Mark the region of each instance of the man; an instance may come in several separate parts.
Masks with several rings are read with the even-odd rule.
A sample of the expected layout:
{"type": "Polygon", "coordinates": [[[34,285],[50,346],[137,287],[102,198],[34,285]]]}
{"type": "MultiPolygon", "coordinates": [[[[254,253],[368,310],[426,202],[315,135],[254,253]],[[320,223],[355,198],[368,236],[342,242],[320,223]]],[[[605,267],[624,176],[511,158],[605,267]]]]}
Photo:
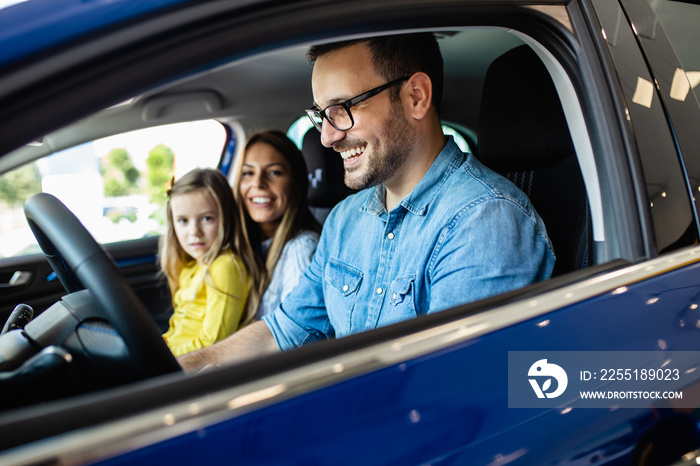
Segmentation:
{"type": "Polygon", "coordinates": [[[439,107],[442,91],[442,60],[436,39],[430,34],[415,34],[362,40],[311,48],[308,55],[314,65],[312,85],[316,107],[306,111],[321,133],[321,143],[338,151],[344,161],[346,185],[362,191],[341,202],[328,217],[312,263],[297,287],[272,314],[221,342],[178,360],[187,371],[211,364],[238,361],[270,352],[284,350],[319,340],[343,336],[440,310],[519,287],[550,277],[555,259],[543,224],[524,194],[506,180],[480,164],[472,155],[462,153],[451,139],[447,141],[441,130],[439,107]]]}

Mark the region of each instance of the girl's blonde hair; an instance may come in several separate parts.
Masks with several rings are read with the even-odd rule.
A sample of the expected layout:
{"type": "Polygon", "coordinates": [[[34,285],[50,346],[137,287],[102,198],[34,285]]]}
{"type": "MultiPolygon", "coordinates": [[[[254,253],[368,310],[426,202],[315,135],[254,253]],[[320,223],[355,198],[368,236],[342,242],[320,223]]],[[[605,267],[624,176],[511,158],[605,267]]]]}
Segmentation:
{"type": "MultiPolygon", "coordinates": [[[[262,264],[251,248],[240,222],[235,220],[235,214],[238,210],[237,203],[227,179],[220,171],[212,169],[195,169],[182,176],[169,190],[166,206],[166,232],[160,237],[159,252],[161,269],[167,279],[172,295],[178,290],[179,276],[184,266],[195,260],[183,250],[176,236],[171,208],[171,197],[200,190],[204,191],[216,204],[218,211],[218,229],[217,236],[211,247],[200,260],[207,268],[223,251],[230,250],[241,259],[252,281],[252,284],[248,299],[257,302],[261,299],[258,294],[262,264]]],[[[244,315],[241,322],[248,320],[248,316],[244,315]]]]}
{"type": "Polygon", "coordinates": [[[240,198],[240,183],[245,155],[250,147],[258,143],[264,143],[270,145],[284,157],[290,165],[292,178],[291,190],[288,207],[283,216],[270,245],[264,265],[263,275],[258,285],[257,302],[248,301],[250,307],[246,313],[252,318],[257,311],[261,298],[269,286],[272,274],[287,242],[304,230],[321,233],[321,226],[309,210],[307,198],[309,184],[307,167],[303,155],[294,143],[282,131],[272,130],[255,133],[249,137],[242,156],[238,158],[234,188],[234,197],[236,198],[240,223],[245,225],[244,234],[248,242],[257,254],[261,254],[261,231],[259,225],[252,220],[245,208],[240,198]]]}

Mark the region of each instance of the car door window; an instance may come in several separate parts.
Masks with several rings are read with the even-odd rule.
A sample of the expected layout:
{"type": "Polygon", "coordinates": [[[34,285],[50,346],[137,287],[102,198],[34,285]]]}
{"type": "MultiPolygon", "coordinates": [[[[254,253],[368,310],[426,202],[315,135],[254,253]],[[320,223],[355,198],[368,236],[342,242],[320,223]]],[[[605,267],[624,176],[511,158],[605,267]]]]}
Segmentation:
{"type": "Polygon", "coordinates": [[[640,45],[645,43],[644,36],[653,36],[653,27],[646,26],[648,30],[637,31],[625,21],[625,10],[617,3],[604,0],[594,0],[609,49],[616,67],[616,77],[620,82],[626,101],[625,113],[636,135],[637,149],[646,187],[648,206],[643,215],[649,215],[652,228],[647,237],[655,236],[654,246],[647,246],[663,253],[694,244],[697,238],[693,209],[688,193],[681,159],[665,112],[661,93],[640,45]]]}
{"type": "Polygon", "coordinates": [[[700,98],[700,50],[697,46],[700,41],[700,29],[697,24],[700,19],[700,5],[668,0],[650,0],[651,5],[655,12],[684,68],[688,83],[674,77],[674,84],[676,84],[676,98],[684,97],[691,88],[695,92],[696,98],[700,98]]]}
{"type": "Polygon", "coordinates": [[[116,135],[96,140],[63,150],[17,168],[0,176],[0,259],[39,252],[39,248],[24,218],[23,202],[37,192],[46,192],[54,195],[73,211],[99,243],[111,243],[160,234],[164,221],[163,207],[167,191],[172,179],[198,167],[217,167],[227,143],[228,133],[225,127],[217,121],[211,120],[161,126],[116,135]]]}

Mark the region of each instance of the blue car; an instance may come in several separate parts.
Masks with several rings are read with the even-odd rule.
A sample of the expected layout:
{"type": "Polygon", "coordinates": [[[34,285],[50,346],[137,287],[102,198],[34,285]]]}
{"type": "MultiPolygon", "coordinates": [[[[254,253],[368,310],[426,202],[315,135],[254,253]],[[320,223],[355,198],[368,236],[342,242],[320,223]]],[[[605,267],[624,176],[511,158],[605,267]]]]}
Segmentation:
{"type": "Polygon", "coordinates": [[[698,464],[700,454],[700,3],[675,0],[285,0],[0,0],[0,321],[5,323],[0,339],[0,464],[37,464],[474,465],[698,464]],[[419,31],[435,33],[444,58],[445,88],[440,116],[445,134],[526,193],[544,221],[557,259],[551,279],[429,315],[419,308],[415,319],[196,374],[184,374],[161,337],[172,311],[169,289],[158,272],[157,253],[167,181],[196,166],[217,167],[231,178],[247,134],[260,128],[284,130],[308,158],[310,202],[320,220],[345,196],[339,154],[322,146],[304,111],[312,104],[311,70],[304,54],[310,45],[346,39],[419,31]]]}

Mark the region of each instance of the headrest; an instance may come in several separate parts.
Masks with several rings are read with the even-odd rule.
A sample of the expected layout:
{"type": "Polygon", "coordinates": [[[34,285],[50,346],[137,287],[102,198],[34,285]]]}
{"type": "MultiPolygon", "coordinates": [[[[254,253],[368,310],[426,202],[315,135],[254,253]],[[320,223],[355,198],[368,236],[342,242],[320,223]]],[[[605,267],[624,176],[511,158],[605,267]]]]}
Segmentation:
{"type": "Polygon", "coordinates": [[[321,144],[320,135],[316,129],[312,128],[303,136],[302,151],[309,174],[308,204],[313,207],[332,207],[354,191],[347,187],[344,183],[344,168],[340,154],[330,148],[326,148],[321,144]]]}
{"type": "Polygon", "coordinates": [[[573,153],[574,149],[559,98],[547,69],[534,51],[526,44],[506,52],[491,64],[486,74],[483,91],[478,130],[478,157],[486,165],[498,172],[503,173],[542,168],[554,165],[573,153]]]}

